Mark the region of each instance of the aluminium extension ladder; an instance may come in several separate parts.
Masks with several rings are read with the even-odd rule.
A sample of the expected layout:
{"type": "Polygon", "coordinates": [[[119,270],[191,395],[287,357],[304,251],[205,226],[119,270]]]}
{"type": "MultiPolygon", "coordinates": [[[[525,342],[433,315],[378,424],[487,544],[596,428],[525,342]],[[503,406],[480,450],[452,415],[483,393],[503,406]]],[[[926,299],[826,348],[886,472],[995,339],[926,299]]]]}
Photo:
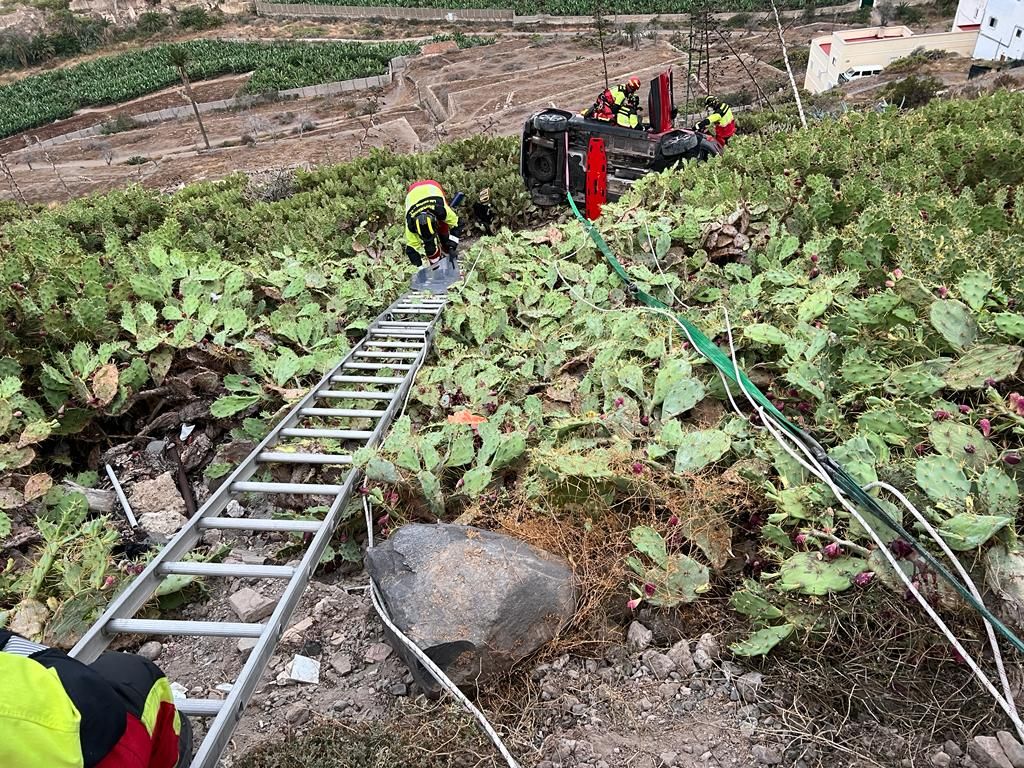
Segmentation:
{"type": "Polygon", "coordinates": [[[116,598],[70,653],[84,663],[91,663],[107,648],[113,635],[124,633],[165,636],[198,636],[258,639],[226,699],[188,699],[175,701],[183,715],[213,718],[191,764],[192,768],[215,768],[278,643],[291,615],[360,482],[362,471],[351,465],[357,449],[378,446],[411,389],[415,375],[429,352],[437,323],[448,299],[442,294],[448,280],[427,280],[422,289],[406,292],[371,324],[365,337],[278,423],[136,579],[116,598]],[[287,583],[267,623],[247,623],[135,619],[135,615],[153,596],[163,577],[176,574],[210,577],[282,580],[287,583]],[[313,538],[297,566],[226,564],[183,561],[207,530],[258,532],[312,533],[313,538]],[[323,521],[221,517],[229,501],[243,494],[287,494],[334,498],[323,521]],[[274,465],[303,465],[342,469],[343,476],[329,483],[252,482],[253,473],[274,465]],[[343,442],[343,452],[335,454],[303,452],[301,445],[288,450],[290,439],[326,438],[343,442]],[[304,427],[303,421],[330,422],[330,426],[304,427]],[[381,371],[392,371],[396,375],[380,375],[381,371]]]}

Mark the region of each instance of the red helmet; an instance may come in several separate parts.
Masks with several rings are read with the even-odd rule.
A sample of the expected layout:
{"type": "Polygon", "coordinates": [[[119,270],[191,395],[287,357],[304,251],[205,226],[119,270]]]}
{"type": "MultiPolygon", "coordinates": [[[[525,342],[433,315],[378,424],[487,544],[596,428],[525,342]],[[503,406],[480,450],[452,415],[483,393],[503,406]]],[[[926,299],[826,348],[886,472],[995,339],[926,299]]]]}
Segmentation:
{"type": "Polygon", "coordinates": [[[641,87],[641,82],[638,76],[633,76],[628,80],[627,84],[627,88],[632,91],[638,91],[641,87]]]}

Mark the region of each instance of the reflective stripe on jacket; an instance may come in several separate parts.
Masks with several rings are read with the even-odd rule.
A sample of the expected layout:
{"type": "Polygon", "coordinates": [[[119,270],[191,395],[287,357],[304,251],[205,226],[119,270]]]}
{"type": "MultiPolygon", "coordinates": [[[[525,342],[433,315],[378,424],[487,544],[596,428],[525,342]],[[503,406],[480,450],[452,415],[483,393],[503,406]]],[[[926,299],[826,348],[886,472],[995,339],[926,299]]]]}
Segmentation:
{"type": "Polygon", "coordinates": [[[709,124],[718,126],[719,125],[724,128],[734,123],[734,117],[730,106],[726,102],[721,102],[717,105],[712,107],[708,119],[709,124]]]}

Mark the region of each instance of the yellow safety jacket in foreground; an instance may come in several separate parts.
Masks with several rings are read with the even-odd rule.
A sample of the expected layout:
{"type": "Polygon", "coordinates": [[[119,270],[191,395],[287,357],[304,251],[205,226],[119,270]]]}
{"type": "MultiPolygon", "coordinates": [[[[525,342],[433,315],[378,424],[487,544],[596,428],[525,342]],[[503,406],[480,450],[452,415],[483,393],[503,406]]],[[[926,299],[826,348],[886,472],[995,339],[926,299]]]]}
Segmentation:
{"type": "Polygon", "coordinates": [[[458,214],[447,204],[442,187],[436,181],[426,180],[410,184],[405,201],[405,217],[406,221],[405,242],[408,247],[429,257],[433,255],[447,238],[449,228],[457,227],[459,222],[458,214]],[[420,231],[421,228],[416,220],[419,215],[428,211],[439,225],[434,232],[434,224],[428,219],[426,231],[420,231]]]}

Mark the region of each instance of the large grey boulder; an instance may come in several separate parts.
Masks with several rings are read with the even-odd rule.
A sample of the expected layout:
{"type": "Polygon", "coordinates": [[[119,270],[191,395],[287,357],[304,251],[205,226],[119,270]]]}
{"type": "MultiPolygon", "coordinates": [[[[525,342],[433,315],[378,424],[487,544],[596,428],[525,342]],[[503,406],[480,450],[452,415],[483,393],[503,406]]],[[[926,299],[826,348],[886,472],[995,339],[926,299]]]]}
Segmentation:
{"type": "MultiPolygon", "coordinates": [[[[576,597],[572,571],[562,559],[513,538],[467,526],[411,524],[400,528],[384,543],[366,552],[366,569],[377,585],[395,625],[419,645],[457,685],[473,684],[484,677],[502,672],[551,640],[575,613],[576,597]]],[[[388,633],[388,640],[409,667],[421,689],[431,694],[441,690],[407,649],[388,633]]]]}

